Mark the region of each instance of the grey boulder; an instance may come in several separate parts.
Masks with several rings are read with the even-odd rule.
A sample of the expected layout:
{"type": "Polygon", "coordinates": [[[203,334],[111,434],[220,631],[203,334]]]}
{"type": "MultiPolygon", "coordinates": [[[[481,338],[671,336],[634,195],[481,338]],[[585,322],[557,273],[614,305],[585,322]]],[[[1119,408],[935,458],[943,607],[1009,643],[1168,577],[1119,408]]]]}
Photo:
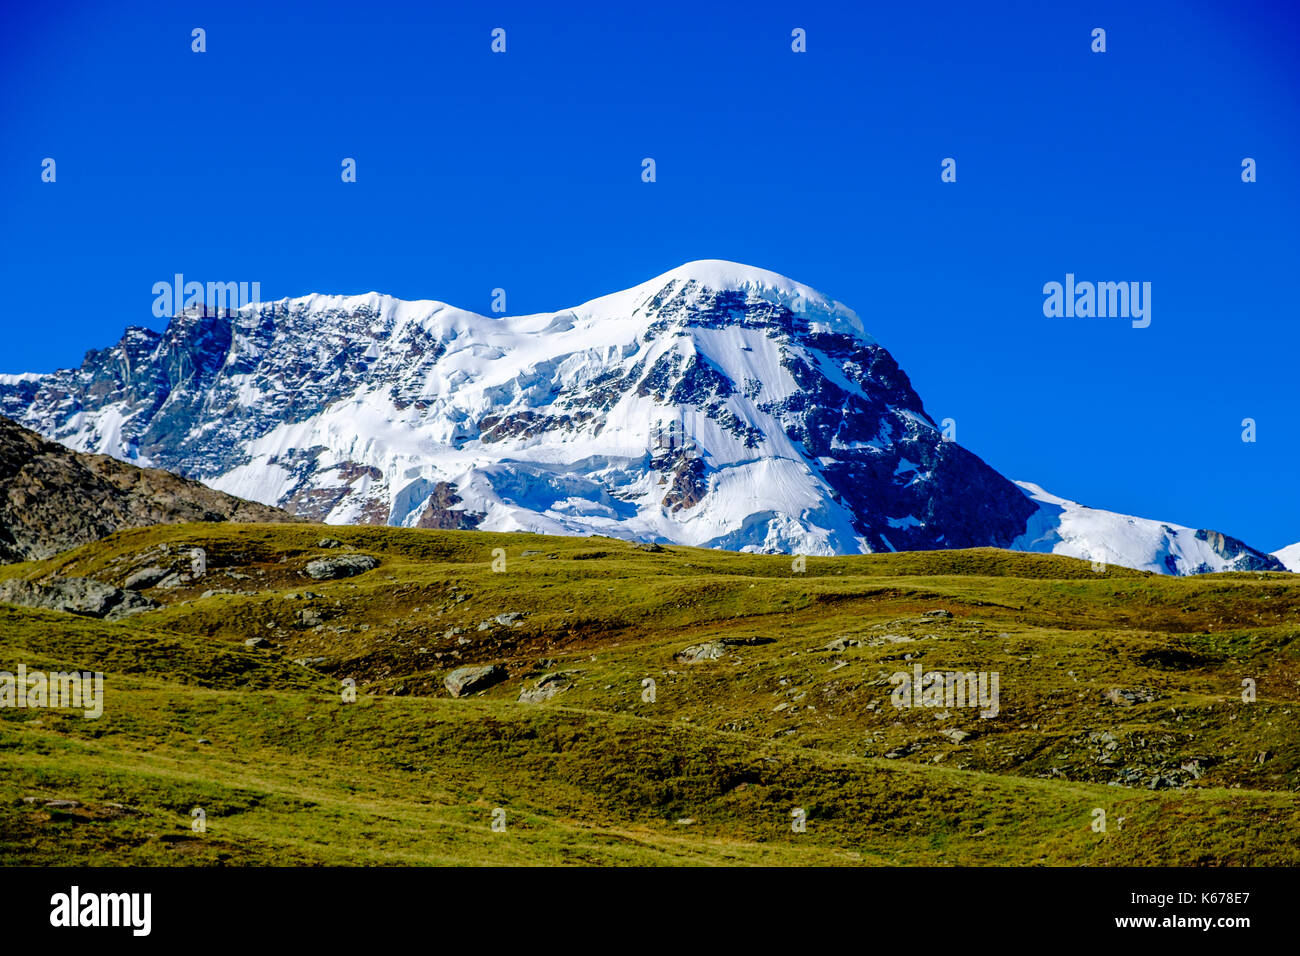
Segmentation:
{"type": "Polygon", "coordinates": [[[725,638],[695,645],[688,646],[676,655],[676,661],[683,663],[696,663],[721,658],[729,648],[739,646],[753,646],[774,643],[774,639],[761,637],[750,637],[748,638],[725,638]]]}
{"type": "Polygon", "coordinates": [[[156,566],[149,566],[135,572],[126,578],[123,586],[126,590],[143,590],[154,586],[169,574],[169,569],[156,566]]]}
{"type": "Polygon", "coordinates": [[[573,685],[569,677],[570,672],[560,672],[543,675],[532,688],[526,688],[520,693],[518,701],[524,703],[539,703],[549,699],[562,691],[570,689],[573,685]]]}
{"type": "Polygon", "coordinates": [[[53,577],[42,583],[34,583],[19,579],[11,579],[0,583],[0,602],[36,608],[43,608],[113,621],[137,613],[157,608],[157,602],[134,591],[124,590],[90,578],[66,577],[53,577]]]}
{"type": "Polygon", "coordinates": [[[498,664],[461,667],[449,673],[444,679],[444,685],[452,697],[460,697],[489,687],[504,679],[507,675],[506,670],[498,664]]]}
{"type": "Polygon", "coordinates": [[[305,568],[307,575],[316,580],[329,580],[354,576],[378,567],[379,561],[370,555],[360,554],[348,554],[335,557],[320,558],[309,562],[305,568]]]}

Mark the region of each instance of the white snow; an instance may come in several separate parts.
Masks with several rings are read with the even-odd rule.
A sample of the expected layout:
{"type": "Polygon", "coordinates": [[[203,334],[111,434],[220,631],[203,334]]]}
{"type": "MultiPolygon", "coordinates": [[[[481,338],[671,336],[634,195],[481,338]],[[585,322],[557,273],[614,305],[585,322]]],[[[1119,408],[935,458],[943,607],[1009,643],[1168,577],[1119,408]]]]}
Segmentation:
{"type": "Polygon", "coordinates": [[[1300,573],[1300,542],[1298,542],[1272,553],[1274,557],[1278,558],[1289,571],[1300,573]]]}
{"type": "Polygon", "coordinates": [[[1191,574],[1200,569],[1227,571],[1236,570],[1240,561],[1218,554],[1208,541],[1197,538],[1195,529],[1171,523],[1141,518],[1088,507],[1048,492],[1036,484],[1018,480],[1017,485],[1040,506],[1039,511],[1031,517],[1025,534],[1011,544],[1015,550],[1062,554],[1085,560],[1166,574],[1191,574]]]}
{"type": "MultiPolygon", "coordinates": [[[[243,446],[251,461],[209,482],[216,488],[270,504],[280,501],[297,482],[284,463],[308,448],[316,451],[314,488],[339,487],[322,469],[350,460],[379,468],[384,481],[356,480],[327,520],[351,520],[369,494],[382,494],[392,523],[414,525],[438,481],[455,485],[459,509],[483,515],[479,528],[567,534],[597,533],[738,549],[828,554],[862,550],[848,511],[831,501],[825,480],[811,469],[778,422],[756,405],[786,399],[799,388],[782,363],[781,350],[763,329],[684,327],[676,334],[646,336],[647,327],[659,317],[650,302],[673,281],[666,300],[682,292],[689,280],[709,289],[731,289],[799,309],[813,327],[869,339],[854,312],[808,287],[765,270],[717,260],[688,263],[640,285],[557,313],[485,317],[432,301],[404,302],[372,292],[362,296],[309,296],[276,302],[277,310],[318,312],[368,310],[379,317],[364,341],[366,358],[380,364],[404,360],[394,343],[407,325],[418,325],[446,348],[434,367],[408,385],[429,407],[395,409],[385,381],[304,421],[279,425],[243,446]],[[717,368],[742,390],[719,403],[741,424],[761,431],[766,439],[756,449],[696,407],[665,405],[626,388],[594,424],[572,429],[549,427],[492,441],[469,437],[483,417],[522,413],[555,418],[571,413],[562,400],[611,370],[649,369],[665,357],[683,367],[694,359],[717,368]],[[710,470],[704,501],[675,511],[661,503],[668,490],[646,466],[658,433],[671,426],[688,435],[710,470]]],[[[253,382],[239,379],[235,395],[248,406],[263,397],[253,382]]],[[[837,368],[832,370],[843,386],[857,390],[837,368]]],[[[232,345],[250,355],[254,346],[232,345]]]]}
{"type": "Polygon", "coordinates": [[[672,279],[681,286],[692,280],[701,286],[717,290],[728,289],[747,292],[755,297],[782,304],[795,310],[816,314],[810,325],[814,331],[839,332],[874,341],[866,332],[862,322],[853,310],[809,287],[774,272],[726,260],[709,259],[688,262],[627,290],[593,300],[572,311],[579,314],[587,312],[636,312],[672,279]]]}

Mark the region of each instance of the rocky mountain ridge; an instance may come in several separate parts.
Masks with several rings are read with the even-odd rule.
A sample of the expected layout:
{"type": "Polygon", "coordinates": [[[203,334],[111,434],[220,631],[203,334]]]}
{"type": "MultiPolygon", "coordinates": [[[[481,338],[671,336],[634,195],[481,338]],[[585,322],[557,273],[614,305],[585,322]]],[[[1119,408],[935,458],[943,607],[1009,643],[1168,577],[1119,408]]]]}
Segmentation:
{"type": "Polygon", "coordinates": [[[258,503],[245,501],[160,470],[141,469],[105,455],[78,453],[46,439],[8,419],[0,418],[0,562],[42,559],[79,544],[97,540],[119,530],[163,523],[202,521],[266,522],[296,520],[287,512],[258,503]]]}

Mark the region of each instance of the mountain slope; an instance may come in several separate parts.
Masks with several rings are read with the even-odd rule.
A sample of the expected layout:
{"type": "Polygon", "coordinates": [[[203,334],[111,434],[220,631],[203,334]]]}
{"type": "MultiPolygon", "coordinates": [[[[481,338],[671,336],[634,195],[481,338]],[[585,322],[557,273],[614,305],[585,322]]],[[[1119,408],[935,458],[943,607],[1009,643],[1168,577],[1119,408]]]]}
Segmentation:
{"type": "Polygon", "coordinates": [[[431,301],[404,302],[385,296],[314,296],[246,307],[230,317],[183,313],[161,335],[133,327],[114,348],[90,353],[80,369],[0,384],[0,409],[70,446],[168,468],[228,492],[323,521],[572,534],[596,533],[742,550],[824,554],[1010,544],[1036,506],[971,452],[944,440],[905,375],[850,309],[807,287],[765,270],[716,261],[689,263],[639,286],[558,313],[490,318],[431,301]]]}
{"type": "Polygon", "coordinates": [[[1283,548],[1273,553],[1273,557],[1277,559],[1284,565],[1287,570],[1294,572],[1300,572],[1300,543],[1296,543],[1283,548]]]}
{"type": "Polygon", "coordinates": [[[141,469],[106,456],[76,453],[59,444],[53,443],[5,418],[0,418],[0,561],[6,562],[45,558],[68,548],[102,538],[118,530],[162,523],[232,520],[242,522],[290,521],[294,518],[281,510],[246,501],[161,471],[141,469]]]}
{"type": "Polygon", "coordinates": [[[813,558],[796,574],[788,558],[673,547],[650,552],[617,540],[365,527],[219,524],[133,529],[42,562],[0,569],[0,581],[86,574],[118,586],[160,552],[202,548],[211,558],[205,578],[146,590],[161,606],[116,622],[0,604],[0,671],[105,671],[105,710],[96,721],[69,710],[0,708],[0,864],[646,864],[1295,865],[1300,859],[1300,689],[1296,682],[1300,579],[1284,574],[1179,579],[1110,567],[1100,574],[1074,558],[988,549],[813,558]],[[974,701],[898,707],[891,676],[917,668],[999,677],[996,714],[974,701]],[[372,556],[379,566],[348,578],[315,580],[308,567],[347,554],[372,556]],[[497,682],[454,698],[446,680],[462,667],[498,667],[497,682]],[[190,831],[193,806],[205,808],[207,832],[190,831]],[[807,832],[792,832],[791,808],[807,810],[807,832]],[[507,810],[507,835],[492,831],[494,808],[507,810]],[[1242,677],[1258,684],[1257,700],[1242,701],[1242,677]],[[1091,828],[1100,807],[1112,824],[1105,833],[1091,828]],[[510,574],[494,573],[494,554],[505,552],[510,574]]]}
{"type": "Polygon", "coordinates": [[[1167,574],[1180,575],[1232,571],[1293,571],[1276,555],[1266,554],[1220,532],[1130,516],[1091,508],[1054,495],[1029,482],[1016,482],[1031,499],[1039,503],[1039,511],[1030,518],[1025,534],[1011,545],[1018,550],[1055,553],[1092,561],[1167,574]]]}

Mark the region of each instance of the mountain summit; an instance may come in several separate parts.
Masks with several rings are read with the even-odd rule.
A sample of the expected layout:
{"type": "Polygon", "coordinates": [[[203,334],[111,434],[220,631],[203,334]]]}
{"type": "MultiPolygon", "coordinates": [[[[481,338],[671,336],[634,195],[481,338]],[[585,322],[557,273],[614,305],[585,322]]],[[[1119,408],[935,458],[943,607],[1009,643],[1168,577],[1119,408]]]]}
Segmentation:
{"type": "Polygon", "coordinates": [[[559,312],[510,317],[483,316],[434,301],[403,301],[375,293],[355,296],[317,295],[250,305],[220,317],[190,310],[175,316],[162,334],[131,327],[115,347],[88,353],[82,367],[44,375],[0,376],[0,411],[67,445],[177,472],[221,490],[322,521],[610,536],[752,551],[822,554],[989,546],[1052,550],[1052,505],[1008,480],[941,433],[903,372],[850,308],[782,275],[730,262],[709,260],[687,263],[643,284],[559,312]]]}

